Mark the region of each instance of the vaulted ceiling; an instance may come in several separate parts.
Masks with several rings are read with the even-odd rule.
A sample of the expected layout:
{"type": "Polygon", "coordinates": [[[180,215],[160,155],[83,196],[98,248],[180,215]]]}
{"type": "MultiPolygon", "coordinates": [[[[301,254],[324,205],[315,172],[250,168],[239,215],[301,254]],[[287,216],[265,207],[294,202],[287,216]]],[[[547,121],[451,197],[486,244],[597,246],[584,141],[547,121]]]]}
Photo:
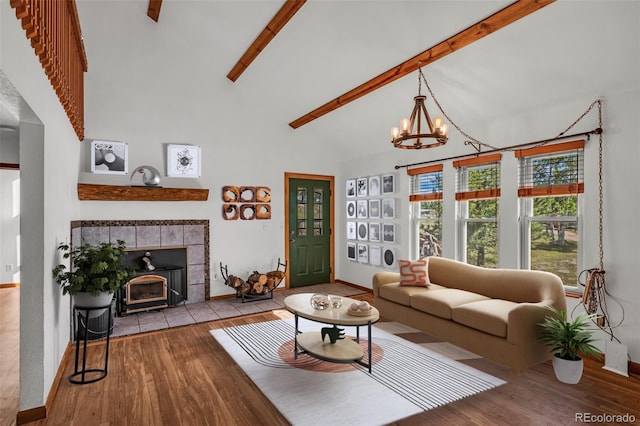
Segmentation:
{"type": "MultiPolygon", "coordinates": [[[[291,2],[263,0],[249,1],[198,0],[137,0],[113,2],[78,0],[78,9],[93,83],[104,81],[130,58],[119,57],[113,40],[134,40],[148,50],[138,50],[135,65],[151,67],[144,74],[163,73],[162,66],[172,60],[184,62],[185,69],[205,69],[209,79],[232,86],[228,90],[243,93],[276,125],[284,126],[295,135],[311,135],[346,157],[391,149],[388,130],[410,112],[417,89],[416,61],[423,60],[423,70],[442,107],[466,131],[481,138],[487,129],[478,125],[519,113],[532,111],[594,93],[605,96],[609,91],[638,85],[638,6],[622,1],[447,1],[376,1],[310,0],[293,6],[282,19],[277,14],[291,2]],[[497,27],[490,17],[502,10],[519,9],[526,6],[522,16],[504,13],[505,28],[497,27]],[[163,57],[162,45],[180,49],[179,58],[163,57]],[[447,40],[462,33],[471,42],[452,46],[447,40]],[[264,42],[247,55],[256,40],[264,42]],[[473,26],[489,18],[490,25],[473,26]]],[[[172,74],[172,84],[191,77],[188,72],[183,76],[172,74]]],[[[531,137],[543,138],[565,129],[554,129],[531,137]]],[[[450,143],[460,143],[464,138],[453,130],[450,143]]],[[[426,106],[434,115],[436,107],[428,101],[426,106]]],[[[87,96],[96,95],[96,90],[88,89],[87,96]]]]}

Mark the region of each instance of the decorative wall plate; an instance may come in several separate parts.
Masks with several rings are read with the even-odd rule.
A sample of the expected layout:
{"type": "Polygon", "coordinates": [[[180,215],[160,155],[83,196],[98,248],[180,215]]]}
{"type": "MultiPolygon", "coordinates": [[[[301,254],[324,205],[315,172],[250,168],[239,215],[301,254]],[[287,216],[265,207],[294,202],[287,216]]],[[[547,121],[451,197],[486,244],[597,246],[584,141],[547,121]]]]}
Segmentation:
{"type": "Polygon", "coordinates": [[[241,186],[239,190],[239,201],[242,202],[255,202],[256,200],[256,188],[251,186],[241,186]]]}
{"type": "Polygon", "coordinates": [[[256,206],[253,204],[241,204],[240,207],[240,218],[243,220],[251,220],[255,219],[256,215],[256,206]]]}
{"type": "Polygon", "coordinates": [[[260,202],[267,203],[271,201],[271,189],[268,187],[256,187],[255,190],[255,197],[257,202],[260,202]]]}
{"type": "Polygon", "coordinates": [[[236,220],[240,217],[239,216],[238,206],[234,204],[223,204],[223,218],[226,220],[236,220]]]}
{"type": "Polygon", "coordinates": [[[256,204],[255,207],[255,211],[256,219],[270,219],[271,217],[271,205],[269,204],[256,204]]]}
{"type": "Polygon", "coordinates": [[[222,198],[224,202],[230,203],[232,202],[236,203],[239,201],[240,195],[239,188],[236,186],[223,186],[222,191],[222,198]]]}

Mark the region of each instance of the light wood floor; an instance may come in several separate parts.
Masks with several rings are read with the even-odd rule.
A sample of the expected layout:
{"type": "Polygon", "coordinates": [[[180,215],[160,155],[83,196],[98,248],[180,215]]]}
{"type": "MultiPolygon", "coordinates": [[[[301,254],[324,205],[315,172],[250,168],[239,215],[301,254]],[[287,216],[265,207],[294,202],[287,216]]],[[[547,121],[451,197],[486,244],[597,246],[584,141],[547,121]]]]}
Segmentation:
{"type": "MultiPolygon", "coordinates": [[[[275,319],[289,314],[282,311],[266,313],[170,329],[152,333],[113,339],[109,356],[109,373],[106,379],[90,385],[72,385],[65,379],[73,370],[72,359],[65,368],[64,379],[46,418],[31,425],[225,425],[288,425],[286,421],[264,395],[259,391],[219,344],[209,334],[209,329],[275,319]]],[[[566,385],[556,381],[549,362],[527,370],[522,376],[513,376],[505,369],[482,359],[476,359],[463,362],[509,382],[500,387],[400,421],[396,425],[450,425],[467,424],[490,425],[574,425],[576,412],[594,415],[623,415],[630,412],[640,424],[640,377],[627,378],[601,369],[598,363],[588,361],[584,377],[578,385],[566,385]]],[[[91,358],[104,351],[102,346],[91,346],[91,358]]],[[[372,295],[357,297],[372,302],[372,295]]],[[[406,335],[413,340],[420,341],[420,336],[406,335]]],[[[0,421],[4,426],[6,419],[3,415],[0,421]]]]}

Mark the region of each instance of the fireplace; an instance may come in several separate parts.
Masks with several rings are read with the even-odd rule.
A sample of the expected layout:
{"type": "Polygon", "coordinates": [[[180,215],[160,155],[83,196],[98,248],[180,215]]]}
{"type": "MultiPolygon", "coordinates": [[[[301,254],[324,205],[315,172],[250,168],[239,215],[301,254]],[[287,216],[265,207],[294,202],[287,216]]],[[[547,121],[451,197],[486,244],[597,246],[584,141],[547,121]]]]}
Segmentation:
{"type": "Polygon", "coordinates": [[[128,250],[124,261],[127,266],[132,266],[135,270],[130,281],[117,293],[117,312],[120,316],[138,312],[161,309],[175,306],[188,300],[187,259],[187,247],[182,247],[172,248],[151,248],[143,250],[128,250]]]}
{"type": "Polygon", "coordinates": [[[126,284],[125,289],[124,305],[127,313],[137,312],[141,310],[146,310],[150,308],[158,308],[167,307],[167,278],[159,275],[150,274],[148,275],[141,275],[132,279],[126,284]]]}

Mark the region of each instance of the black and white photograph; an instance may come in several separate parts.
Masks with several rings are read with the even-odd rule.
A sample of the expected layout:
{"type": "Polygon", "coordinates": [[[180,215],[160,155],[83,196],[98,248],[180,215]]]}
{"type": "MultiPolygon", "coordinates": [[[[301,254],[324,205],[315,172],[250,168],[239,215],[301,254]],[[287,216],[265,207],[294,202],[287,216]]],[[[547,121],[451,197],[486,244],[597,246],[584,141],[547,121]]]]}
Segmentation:
{"type": "Polygon", "coordinates": [[[358,178],[357,181],[357,196],[361,197],[362,196],[367,196],[368,194],[368,179],[366,178],[358,178]]]}
{"type": "Polygon", "coordinates": [[[394,248],[384,248],[383,250],[382,257],[383,265],[386,267],[390,268],[394,268],[396,265],[396,249],[394,248]]]}
{"type": "Polygon", "coordinates": [[[368,239],[368,224],[365,222],[358,222],[357,225],[357,239],[363,241],[367,241],[368,239]]]}
{"type": "Polygon", "coordinates": [[[382,238],[383,242],[388,243],[395,243],[396,226],[395,224],[391,224],[383,223],[382,236],[382,238]]]}
{"type": "Polygon", "coordinates": [[[356,218],[356,202],[354,201],[347,201],[346,208],[347,219],[348,218],[356,218]]]}
{"type": "Polygon", "coordinates": [[[358,262],[363,263],[369,263],[368,245],[366,244],[359,244],[357,245],[358,257],[358,262]]]}
{"type": "Polygon", "coordinates": [[[354,179],[350,179],[346,181],[346,196],[350,198],[356,196],[356,180],[354,179]]]}
{"type": "Polygon", "coordinates": [[[382,249],[380,246],[376,246],[370,245],[369,248],[369,263],[372,265],[381,265],[382,263],[382,249]]]}
{"type": "Polygon", "coordinates": [[[349,260],[356,261],[357,259],[356,247],[356,243],[347,243],[347,257],[349,260]]]}
{"type": "Polygon", "coordinates": [[[381,240],[381,232],[380,223],[369,223],[369,241],[374,242],[380,242],[381,240]]]}
{"type": "Polygon", "coordinates": [[[386,175],[382,175],[382,194],[390,194],[395,193],[395,175],[393,174],[384,174],[386,175]]]}
{"type": "Polygon", "coordinates": [[[175,145],[171,144],[167,146],[167,176],[173,177],[196,178],[201,176],[201,150],[199,146],[187,145],[175,145]]]}
{"type": "Polygon", "coordinates": [[[353,240],[357,239],[356,222],[349,221],[348,223],[347,221],[347,239],[349,239],[353,240]]]}
{"type": "Polygon", "coordinates": [[[366,200],[358,200],[357,203],[357,217],[365,219],[368,218],[368,201],[366,200]]]}
{"type": "Polygon", "coordinates": [[[371,176],[370,178],[369,176],[368,189],[368,193],[371,197],[372,196],[380,195],[381,191],[381,189],[380,176],[371,176]]]}
{"type": "Polygon", "coordinates": [[[395,218],[395,199],[383,199],[382,202],[382,217],[386,219],[391,219],[395,218]]]}
{"type": "Polygon", "coordinates": [[[91,142],[91,173],[124,175],[128,174],[128,147],[127,143],[110,141],[95,140],[91,142]]]}
{"type": "Polygon", "coordinates": [[[380,218],[380,200],[378,199],[371,199],[373,200],[369,200],[369,218],[376,219],[380,218]]]}

